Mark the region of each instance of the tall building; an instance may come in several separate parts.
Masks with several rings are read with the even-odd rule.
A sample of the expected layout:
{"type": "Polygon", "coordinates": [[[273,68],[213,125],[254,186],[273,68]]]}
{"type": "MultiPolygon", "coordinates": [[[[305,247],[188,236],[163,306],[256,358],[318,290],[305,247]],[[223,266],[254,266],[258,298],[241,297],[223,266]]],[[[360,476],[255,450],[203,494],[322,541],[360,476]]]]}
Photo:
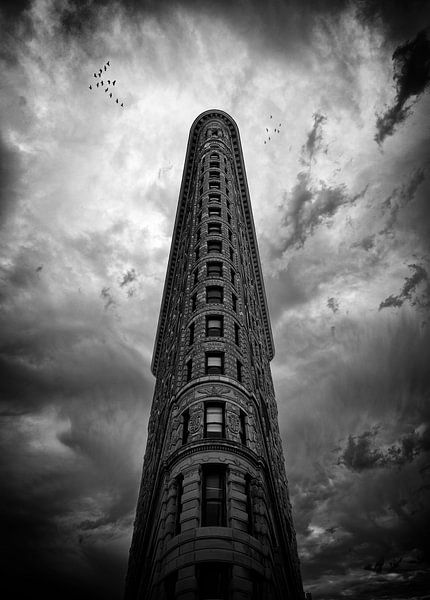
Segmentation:
{"type": "Polygon", "coordinates": [[[201,600],[205,599],[303,600],[303,594],[270,366],[274,348],[238,128],[230,116],[220,110],[210,110],[200,114],[191,127],[155,344],[152,367],[156,382],[126,584],[125,600],[201,600]]]}

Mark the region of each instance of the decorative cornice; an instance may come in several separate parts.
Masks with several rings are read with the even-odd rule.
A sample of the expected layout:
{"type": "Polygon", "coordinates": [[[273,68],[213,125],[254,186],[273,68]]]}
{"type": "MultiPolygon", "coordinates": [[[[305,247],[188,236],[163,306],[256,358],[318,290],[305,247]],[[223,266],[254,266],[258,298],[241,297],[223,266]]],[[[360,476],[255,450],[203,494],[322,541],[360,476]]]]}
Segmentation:
{"type": "Polygon", "coordinates": [[[189,136],[179,198],[175,221],[164,289],[163,294],[151,368],[153,374],[157,377],[157,371],[162,342],[172,290],[173,279],[178,253],[180,235],[185,215],[186,200],[190,193],[192,177],[193,161],[200,132],[205,123],[212,119],[220,119],[229,129],[231,137],[237,176],[237,180],[243,205],[245,218],[250,242],[251,257],[256,277],[256,283],[264,321],[270,361],[274,355],[274,346],[260,261],[254,224],[239,132],[237,125],[230,115],[221,110],[213,109],[204,112],[198,116],[192,125],[189,136]]]}

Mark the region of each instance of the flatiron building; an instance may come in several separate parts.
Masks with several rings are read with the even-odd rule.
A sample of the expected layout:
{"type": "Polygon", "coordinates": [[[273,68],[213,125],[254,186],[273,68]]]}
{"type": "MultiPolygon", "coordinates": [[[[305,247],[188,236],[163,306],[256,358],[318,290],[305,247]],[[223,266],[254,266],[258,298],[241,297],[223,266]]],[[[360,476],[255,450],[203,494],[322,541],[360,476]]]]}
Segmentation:
{"type": "Polygon", "coordinates": [[[220,110],[208,110],[195,119],[190,131],[152,362],[152,370],[156,381],[126,583],[125,600],[261,600],[283,600],[304,599],[270,366],[274,348],[241,145],[237,125],[229,115],[220,110]]]}

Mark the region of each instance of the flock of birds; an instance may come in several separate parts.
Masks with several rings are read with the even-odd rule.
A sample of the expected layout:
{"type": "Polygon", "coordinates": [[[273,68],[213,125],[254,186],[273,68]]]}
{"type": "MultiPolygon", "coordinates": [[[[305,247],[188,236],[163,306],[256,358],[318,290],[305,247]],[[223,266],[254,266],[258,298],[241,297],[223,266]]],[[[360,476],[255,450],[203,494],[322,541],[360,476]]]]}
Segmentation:
{"type": "MultiPolygon", "coordinates": [[[[264,144],[265,144],[270,141],[271,141],[271,136],[270,138],[271,131],[267,126],[266,129],[267,139],[264,140],[264,144]]],[[[282,124],[280,122],[279,125],[277,127],[273,128],[273,132],[279,134],[280,132],[279,126],[280,128],[282,124]]],[[[270,115],[270,119],[273,119],[273,115],[270,115]]]]}
{"type": "MultiPolygon", "coordinates": [[[[107,77],[106,73],[108,68],[110,68],[110,61],[108,60],[99,70],[99,71],[94,73],[93,76],[98,82],[89,85],[89,90],[93,91],[98,88],[102,90],[103,88],[105,93],[109,93],[109,98],[113,99],[113,95],[116,90],[112,91],[116,84],[116,80],[105,79],[101,79],[102,76],[107,77]]],[[[121,104],[116,96],[115,103],[120,105],[120,107],[124,108],[124,104],[122,101],[121,104]]]]}

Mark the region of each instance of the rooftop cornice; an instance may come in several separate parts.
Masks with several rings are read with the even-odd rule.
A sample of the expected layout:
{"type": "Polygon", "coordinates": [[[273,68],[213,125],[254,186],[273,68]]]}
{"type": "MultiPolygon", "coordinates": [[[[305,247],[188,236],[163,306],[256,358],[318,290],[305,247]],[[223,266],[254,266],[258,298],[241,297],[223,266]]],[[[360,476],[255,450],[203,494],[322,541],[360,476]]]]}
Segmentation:
{"type": "Polygon", "coordinates": [[[240,194],[242,200],[250,245],[252,261],[256,277],[256,283],[262,311],[270,360],[274,355],[274,347],[266,296],[258,249],[244,162],[238,127],[233,118],[223,111],[215,109],[211,109],[202,113],[196,118],[191,127],[187,147],[181,186],[173,233],[172,240],[156,336],[151,367],[152,372],[156,377],[163,335],[165,330],[167,314],[172,290],[173,278],[178,252],[180,234],[185,215],[186,200],[191,190],[193,161],[197,148],[197,143],[201,129],[211,119],[221,120],[229,129],[231,136],[238,183],[240,194]]]}

